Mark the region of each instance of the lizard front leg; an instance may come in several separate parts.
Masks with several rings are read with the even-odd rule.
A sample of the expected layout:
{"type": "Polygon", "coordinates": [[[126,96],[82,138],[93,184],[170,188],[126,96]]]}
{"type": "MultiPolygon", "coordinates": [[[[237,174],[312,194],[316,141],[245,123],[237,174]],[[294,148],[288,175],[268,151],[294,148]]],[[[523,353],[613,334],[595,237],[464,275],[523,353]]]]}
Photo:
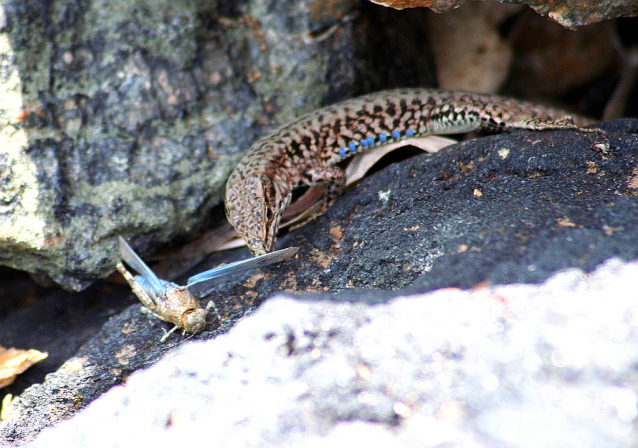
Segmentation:
{"type": "Polygon", "coordinates": [[[324,190],[323,195],[319,202],[319,207],[301,222],[290,227],[292,231],[306,224],[310,221],[324,214],[330,206],[343,191],[345,187],[347,178],[345,171],[337,166],[321,167],[308,169],[304,174],[303,182],[309,186],[324,185],[324,190]]]}

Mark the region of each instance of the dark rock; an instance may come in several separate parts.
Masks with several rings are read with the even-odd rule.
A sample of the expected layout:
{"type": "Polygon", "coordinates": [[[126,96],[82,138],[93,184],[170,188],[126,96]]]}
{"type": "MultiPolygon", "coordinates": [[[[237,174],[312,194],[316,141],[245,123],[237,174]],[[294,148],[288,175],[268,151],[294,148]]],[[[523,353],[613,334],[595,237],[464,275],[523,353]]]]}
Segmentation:
{"type": "MultiPolygon", "coordinates": [[[[448,148],[436,154],[425,154],[388,166],[339,199],[326,214],[314,222],[278,239],[280,248],[295,245],[302,247],[296,257],[260,272],[238,274],[199,287],[196,293],[214,301],[224,319],[222,328],[211,310],[209,330],[191,339],[208,339],[226,331],[238,320],[253,312],[267,297],[280,290],[306,299],[357,302],[362,309],[404,295],[451,287],[472,288],[482,283],[541,282],[562,269],[576,267],[588,272],[612,256],[628,260],[638,257],[635,168],[638,154],[638,140],[633,136],[637,120],[621,120],[605,124],[613,152],[607,159],[590,149],[596,138],[569,131],[523,132],[468,141],[448,148]]],[[[175,333],[164,346],[158,340],[169,325],[141,314],[138,305],[115,317],[57,373],[49,376],[44,383],[27,389],[12,408],[18,419],[5,423],[1,433],[2,440],[15,443],[32,439],[44,426],[81,408],[136,369],[147,365],[184,338],[175,333]]],[[[224,256],[224,261],[248,256],[246,248],[224,256]]],[[[197,269],[207,269],[222,260],[218,254],[213,264],[210,260],[197,269]]],[[[392,413],[381,419],[387,423],[392,413]]]]}
{"type": "Polygon", "coordinates": [[[390,289],[405,293],[421,293],[444,287],[470,288],[479,283],[541,282],[559,270],[574,267],[589,271],[613,256],[628,260],[638,257],[638,184],[634,179],[638,153],[638,140],[632,137],[637,121],[628,119],[607,123],[601,126],[609,132],[613,155],[606,159],[591,150],[592,137],[569,132],[517,133],[464,142],[432,155],[423,155],[389,167],[363,181],[357,189],[346,194],[321,218],[298,235],[293,233],[280,241],[280,246],[301,245],[300,258],[321,275],[317,278],[297,268],[297,286],[300,291],[312,290],[317,282],[335,294],[353,288],[390,289]],[[340,227],[341,240],[335,240],[329,230],[340,227]],[[312,263],[318,249],[324,264],[312,263]]]}

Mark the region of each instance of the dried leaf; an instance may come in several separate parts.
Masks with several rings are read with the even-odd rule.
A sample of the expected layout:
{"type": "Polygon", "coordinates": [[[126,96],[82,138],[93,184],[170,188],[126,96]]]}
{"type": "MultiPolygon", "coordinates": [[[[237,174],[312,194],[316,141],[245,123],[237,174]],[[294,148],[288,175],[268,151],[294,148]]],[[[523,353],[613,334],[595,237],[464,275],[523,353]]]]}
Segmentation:
{"type": "Polygon", "coordinates": [[[15,420],[18,414],[13,411],[12,406],[15,400],[12,394],[7,394],[3,399],[0,405],[0,422],[5,422],[15,420]]]}
{"type": "Polygon", "coordinates": [[[543,98],[557,101],[569,94],[596,83],[611,71],[615,71],[618,63],[617,43],[620,39],[610,23],[602,23],[582,28],[574,32],[533,14],[522,14],[515,19],[508,37],[515,55],[513,59],[507,82],[502,89],[518,97],[529,98],[543,98]]]}
{"type": "Polygon", "coordinates": [[[426,152],[433,153],[456,142],[456,140],[432,135],[416,138],[397,142],[364,152],[355,156],[346,169],[347,179],[347,185],[350,185],[358,181],[385,155],[395,150],[408,145],[416,147],[426,152]]]}
{"type": "Polygon", "coordinates": [[[0,388],[7,386],[13,383],[16,377],[34,364],[46,358],[49,355],[34,349],[26,350],[21,350],[13,348],[6,349],[0,346],[0,388]]]}
{"type": "Polygon", "coordinates": [[[445,14],[428,13],[428,33],[435,61],[438,85],[442,89],[452,89],[486,93],[496,93],[508,76],[512,56],[511,43],[501,35],[501,25],[520,9],[520,6],[492,3],[470,3],[461,8],[450,11],[445,14]]]}
{"type": "Polygon", "coordinates": [[[628,106],[630,96],[638,76],[638,46],[633,46],[626,49],[624,47],[621,53],[623,57],[623,62],[621,70],[621,77],[616,87],[612,96],[608,101],[603,114],[603,121],[607,121],[624,117],[626,107],[628,106]]]}

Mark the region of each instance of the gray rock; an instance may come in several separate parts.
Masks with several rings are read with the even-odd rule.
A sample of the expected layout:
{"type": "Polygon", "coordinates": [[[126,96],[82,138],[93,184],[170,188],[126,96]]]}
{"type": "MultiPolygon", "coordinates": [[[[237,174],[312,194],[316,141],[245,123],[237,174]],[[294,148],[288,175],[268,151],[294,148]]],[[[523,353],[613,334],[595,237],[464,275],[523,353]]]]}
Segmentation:
{"type": "Polygon", "coordinates": [[[202,227],[211,217],[211,209],[220,202],[224,182],[239,157],[262,132],[348,93],[352,85],[350,24],[345,24],[325,43],[307,44],[302,37],[309,31],[308,3],[255,1],[234,3],[187,0],[110,2],[67,0],[52,3],[45,0],[12,0],[0,6],[0,51],[3,60],[0,81],[2,155],[0,159],[0,262],[77,291],[112,271],[118,257],[115,240],[118,235],[135,236],[132,241],[141,254],[202,227]],[[329,88],[326,79],[339,79],[329,88]]]}
{"type": "Polygon", "coordinates": [[[398,297],[388,303],[371,306],[362,303],[308,302],[281,296],[269,300],[255,314],[239,322],[229,333],[212,341],[186,343],[150,369],[133,374],[123,386],[115,387],[77,416],[43,432],[31,447],[68,446],[115,447],[197,445],[207,440],[219,447],[291,446],[304,447],[358,445],[364,446],[535,447],[633,447],[638,441],[635,426],[638,381],[634,367],[638,361],[638,302],[635,295],[638,264],[610,261],[589,275],[574,269],[558,274],[542,285],[493,286],[469,291],[446,289],[423,295],[398,297]]]}

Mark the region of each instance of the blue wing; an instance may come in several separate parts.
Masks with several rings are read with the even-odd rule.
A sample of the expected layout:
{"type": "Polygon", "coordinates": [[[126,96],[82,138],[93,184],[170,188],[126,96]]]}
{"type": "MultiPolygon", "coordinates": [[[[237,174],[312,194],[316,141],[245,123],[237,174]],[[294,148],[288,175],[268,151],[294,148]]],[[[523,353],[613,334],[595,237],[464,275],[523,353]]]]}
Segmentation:
{"type": "Polygon", "coordinates": [[[195,284],[233,273],[265,266],[288,259],[298,251],[299,247],[289,247],[284,249],[256,257],[224,265],[198,274],[189,278],[187,288],[195,284]]]}
{"type": "MultiPolygon", "coordinates": [[[[156,290],[146,278],[140,275],[136,275],[134,278],[138,284],[149,296],[155,303],[158,303],[166,297],[167,292],[165,292],[162,294],[158,295],[156,290]]],[[[166,287],[165,291],[167,291],[171,284],[174,286],[176,285],[163,279],[159,279],[161,283],[166,287]]]]}
{"type": "Polygon", "coordinates": [[[119,242],[120,256],[126,263],[143,277],[145,281],[143,286],[138,280],[138,284],[150,295],[152,299],[156,300],[161,297],[165,296],[166,290],[165,281],[159,279],[156,275],[139,257],[120,235],[119,242]]]}

